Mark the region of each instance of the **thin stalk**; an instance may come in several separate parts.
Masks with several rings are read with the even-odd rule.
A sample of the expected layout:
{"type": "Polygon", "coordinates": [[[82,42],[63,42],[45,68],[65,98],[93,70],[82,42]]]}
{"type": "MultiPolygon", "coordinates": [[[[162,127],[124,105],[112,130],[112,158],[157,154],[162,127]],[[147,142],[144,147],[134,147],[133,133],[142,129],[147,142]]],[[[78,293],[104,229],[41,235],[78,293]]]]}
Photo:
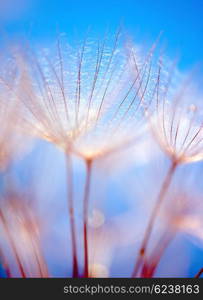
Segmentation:
{"type": "Polygon", "coordinates": [[[42,270],[43,276],[44,278],[48,278],[50,277],[48,268],[44,255],[43,255],[41,247],[39,247],[39,255],[38,253],[39,257],[39,262],[42,270]]]}
{"type": "Polygon", "coordinates": [[[9,229],[7,225],[7,222],[2,212],[0,210],[0,217],[2,221],[2,223],[4,227],[9,242],[15,258],[21,275],[23,277],[21,278],[26,278],[26,274],[22,263],[21,264],[21,260],[12,237],[9,229]]]}
{"type": "Polygon", "coordinates": [[[151,215],[142,241],[141,246],[139,250],[138,257],[133,270],[132,277],[136,277],[144,258],[147,246],[156,220],[158,213],[159,215],[160,208],[162,204],[166,194],[169,188],[172,181],[172,179],[178,164],[174,161],[172,161],[171,165],[161,186],[157,199],[156,203],[154,207],[151,215]]]}
{"type": "Polygon", "coordinates": [[[173,238],[173,234],[169,232],[169,233],[165,231],[163,235],[160,238],[157,244],[157,245],[147,261],[145,261],[142,267],[141,272],[141,277],[148,278],[152,278],[156,270],[165,251],[168,246],[172,240],[173,238]]]}
{"type": "Polygon", "coordinates": [[[88,258],[89,253],[88,248],[88,217],[89,203],[91,182],[92,168],[92,160],[86,160],[86,176],[84,192],[83,205],[83,230],[84,248],[84,266],[83,277],[89,277],[89,274],[88,265],[89,267],[88,258]]]}
{"type": "Polygon", "coordinates": [[[35,246],[32,240],[32,239],[31,237],[31,242],[33,250],[32,248],[33,252],[33,254],[35,258],[35,260],[37,265],[40,278],[41,278],[45,277],[43,275],[42,266],[41,266],[37,252],[35,248],[35,246]]]}
{"type": "Polygon", "coordinates": [[[35,243],[38,243],[37,239],[33,240],[31,236],[31,244],[33,249],[33,253],[38,267],[39,273],[41,278],[45,278],[49,277],[48,269],[42,253],[42,250],[37,247],[35,243]]]}
{"type": "Polygon", "coordinates": [[[201,268],[197,274],[196,273],[195,278],[199,278],[203,273],[203,268],[201,268]]]}
{"type": "Polygon", "coordinates": [[[77,277],[79,276],[78,265],[77,251],[76,234],[76,229],[74,213],[74,208],[73,189],[73,169],[72,160],[69,154],[67,152],[66,155],[66,160],[67,180],[67,186],[68,190],[67,191],[68,200],[67,198],[68,206],[68,211],[70,223],[71,244],[72,246],[72,277],[77,277]]]}
{"type": "Polygon", "coordinates": [[[7,262],[0,248],[0,262],[1,262],[6,274],[6,278],[10,278],[12,277],[11,274],[8,263],[7,262]]]}

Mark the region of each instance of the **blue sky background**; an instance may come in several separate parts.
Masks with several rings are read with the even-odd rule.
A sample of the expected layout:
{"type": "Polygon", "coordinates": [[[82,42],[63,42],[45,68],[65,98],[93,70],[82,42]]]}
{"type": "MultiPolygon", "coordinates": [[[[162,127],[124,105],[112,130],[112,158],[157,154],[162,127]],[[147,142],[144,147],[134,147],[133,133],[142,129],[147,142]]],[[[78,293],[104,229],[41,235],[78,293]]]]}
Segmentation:
{"type": "Polygon", "coordinates": [[[144,41],[151,42],[156,39],[160,31],[164,31],[163,39],[166,43],[168,54],[173,57],[177,55],[180,57],[180,66],[184,69],[202,61],[203,31],[203,0],[105,0],[101,1],[87,0],[51,0],[10,0],[4,1],[0,0],[0,23],[2,27],[9,35],[16,34],[25,34],[34,39],[50,39],[56,32],[57,26],[60,31],[66,32],[70,37],[75,31],[79,35],[84,33],[90,25],[93,32],[97,34],[104,32],[107,27],[114,29],[122,22],[125,28],[133,37],[137,42],[144,41]]]}
{"type": "MultiPolygon", "coordinates": [[[[66,32],[70,38],[76,35],[83,37],[90,25],[93,34],[98,35],[104,33],[108,26],[113,32],[121,22],[124,28],[133,38],[137,42],[143,42],[152,43],[163,30],[163,39],[166,45],[168,55],[172,58],[177,55],[181,58],[179,66],[183,69],[187,69],[197,64],[202,62],[203,58],[202,50],[203,46],[203,0],[105,0],[101,1],[85,0],[12,0],[0,0],[0,28],[8,37],[12,39],[18,36],[24,35],[35,41],[43,41],[48,40],[56,35],[57,27],[60,32],[66,32]]],[[[188,271],[189,275],[193,276],[202,265],[202,260],[198,259],[202,254],[202,250],[189,243],[188,248],[192,258],[191,267],[188,271]]],[[[119,265],[115,264],[116,268],[119,265]]]]}

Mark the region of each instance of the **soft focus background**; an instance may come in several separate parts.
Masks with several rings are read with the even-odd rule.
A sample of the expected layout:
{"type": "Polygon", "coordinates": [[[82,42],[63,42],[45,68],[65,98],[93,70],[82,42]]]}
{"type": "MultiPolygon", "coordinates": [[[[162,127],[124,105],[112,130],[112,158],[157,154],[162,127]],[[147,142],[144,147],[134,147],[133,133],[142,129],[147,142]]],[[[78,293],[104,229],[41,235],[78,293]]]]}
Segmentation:
{"type": "MultiPolygon", "coordinates": [[[[65,33],[69,42],[83,38],[89,29],[91,37],[101,37],[108,28],[113,33],[121,23],[124,31],[138,44],[150,45],[163,30],[162,43],[170,60],[178,58],[178,65],[180,72],[185,72],[195,66],[201,66],[202,61],[203,35],[203,4],[201,0],[110,0],[96,1],[86,0],[82,1],[72,0],[0,0],[0,13],[1,45],[7,40],[27,39],[32,43],[47,45],[56,37],[58,32],[65,33]]],[[[91,195],[90,225],[94,238],[91,244],[92,253],[95,276],[127,277],[131,274],[140,240],[150,213],[156,193],[167,166],[167,160],[155,144],[150,139],[140,143],[139,147],[112,159],[95,166],[91,195]]],[[[71,257],[68,233],[68,222],[66,212],[66,180],[63,154],[51,144],[36,139],[32,145],[31,149],[21,160],[14,163],[10,171],[16,181],[16,185],[34,198],[34,208],[41,222],[43,248],[52,276],[70,276],[71,272],[70,267],[71,257]]],[[[203,212],[202,205],[199,199],[203,201],[203,186],[202,182],[203,164],[202,162],[180,168],[176,176],[178,186],[188,189],[190,194],[194,196],[193,189],[198,190],[198,201],[191,200],[192,205],[191,219],[176,236],[168,248],[156,272],[156,276],[193,277],[203,265],[203,220],[203,212]]],[[[80,231],[81,203],[82,192],[84,187],[84,166],[82,161],[75,159],[75,188],[78,232],[80,231]]],[[[0,274],[4,276],[3,269],[0,274]]]]}
{"type": "Polygon", "coordinates": [[[202,47],[203,41],[202,32],[203,28],[202,15],[202,0],[196,0],[177,1],[147,0],[139,1],[130,0],[122,1],[110,0],[112,1],[105,0],[97,2],[93,0],[80,1],[68,0],[53,1],[43,0],[8,0],[6,1],[0,0],[0,19],[1,29],[11,36],[26,34],[31,39],[43,40],[49,39],[55,35],[57,30],[61,32],[67,32],[71,39],[74,34],[80,36],[87,32],[89,26],[96,35],[103,33],[108,27],[112,30],[115,30],[119,24],[123,24],[126,30],[135,38],[137,42],[151,42],[155,40],[160,32],[163,31],[168,53],[172,55],[178,55],[182,58],[180,63],[182,67],[192,66],[202,59],[202,47]]]}

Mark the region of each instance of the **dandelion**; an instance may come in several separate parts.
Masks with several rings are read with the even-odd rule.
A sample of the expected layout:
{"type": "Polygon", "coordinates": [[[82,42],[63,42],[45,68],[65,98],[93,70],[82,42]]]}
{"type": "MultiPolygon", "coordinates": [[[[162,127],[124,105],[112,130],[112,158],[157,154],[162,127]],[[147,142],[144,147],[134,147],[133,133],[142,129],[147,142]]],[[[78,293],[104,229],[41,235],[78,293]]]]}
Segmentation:
{"type": "Polygon", "coordinates": [[[17,132],[17,128],[19,124],[19,112],[16,106],[9,102],[9,100],[6,104],[4,101],[5,94],[3,96],[1,92],[0,97],[0,118],[1,122],[0,143],[0,168],[1,172],[5,172],[6,170],[10,165],[13,160],[18,157],[22,156],[23,152],[25,152],[25,147],[23,143],[24,139],[23,136],[19,135],[17,132]]]}
{"type": "Polygon", "coordinates": [[[18,76],[17,68],[15,66],[13,58],[7,57],[5,59],[1,58],[0,88],[0,120],[1,124],[0,137],[0,172],[5,173],[10,166],[12,162],[23,157],[29,149],[29,145],[28,140],[19,130],[20,126],[21,115],[21,111],[18,98],[17,100],[14,94],[16,86],[15,84],[18,76]]]}
{"type": "Polygon", "coordinates": [[[203,273],[203,268],[201,268],[197,273],[195,276],[195,278],[200,278],[203,273]]]}
{"type": "Polygon", "coordinates": [[[86,167],[86,178],[83,201],[84,205],[83,217],[84,227],[84,276],[88,276],[88,255],[87,230],[90,190],[93,162],[115,152],[126,148],[135,143],[142,132],[145,110],[152,96],[151,84],[152,76],[152,56],[156,45],[151,48],[145,59],[139,60],[134,48],[127,49],[120,44],[120,31],[118,31],[113,42],[108,42],[107,36],[93,44],[86,38],[83,42],[81,48],[77,51],[66,44],[62,44],[59,38],[57,42],[56,53],[53,57],[45,51],[35,54],[19,56],[17,60],[21,71],[21,75],[18,86],[17,98],[21,99],[24,108],[23,127],[30,133],[55,144],[65,152],[67,165],[68,179],[68,201],[71,226],[72,251],[73,255],[73,276],[78,277],[78,268],[73,198],[73,170],[70,154],[76,154],[84,160],[86,167]]]}
{"type": "Polygon", "coordinates": [[[153,277],[154,274],[167,248],[177,234],[177,233],[181,231],[186,232],[186,228],[183,226],[181,226],[188,217],[191,216],[194,203],[198,204],[197,200],[195,196],[190,194],[179,187],[177,191],[170,192],[167,196],[167,204],[164,208],[161,214],[161,222],[163,223],[162,227],[162,231],[157,241],[150,254],[145,255],[143,265],[141,271],[141,277],[153,277]]]}
{"type": "Polygon", "coordinates": [[[161,206],[169,189],[176,170],[178,166],[199,161],[203,159],[203,131],[202,122],[203,120],[201,107],[197,107],[202,103],[199,101],[200,97],[197,92],[197,90],[193,87],[188,91],[188,86],[190,82],[186,81],[177,92],[177,87],[174,94],[174,88],[172,84],[172,78],[175,73],[172,70],[167,77],[167,80],[162,79],[162,73],[163,63],[161,57],[159,61],[159,66],[157,74],[157,78],[156,91],[154,97],[153,113],[152,114],[148,111],[147,115],[152,133],[162,150],[170,160],[170,166],[164,179],[158,194],[156,203],[149,220],[141,245],[136,263],[133,272],[133,277],[137,275],[143,261],[148,243],[158,214],[161,206]]]}
{"type": "Polygon", "coordinates": [[[0,248],[0,262],[3,267],[4,271],[5,269],[6,277],[9,278],[11,277],[11,272],[7,261],[2,251],[1,250],[0,248]]]}
{"type": "Polygon", "coordinates": [[[39,222],[36,217],[33,213],[28,203],[25,202],[25,199],[15,192],[10,193],[3,198],[1,198],[0,217],[0,223],[2,230],[5,235],[5,239],[8,243],[11,248],[13,254],[22,277],[32,276],[43,277],[48,277],[48,272],[47,268],[42,252],[40,244],[39,235],[39,222]]]}

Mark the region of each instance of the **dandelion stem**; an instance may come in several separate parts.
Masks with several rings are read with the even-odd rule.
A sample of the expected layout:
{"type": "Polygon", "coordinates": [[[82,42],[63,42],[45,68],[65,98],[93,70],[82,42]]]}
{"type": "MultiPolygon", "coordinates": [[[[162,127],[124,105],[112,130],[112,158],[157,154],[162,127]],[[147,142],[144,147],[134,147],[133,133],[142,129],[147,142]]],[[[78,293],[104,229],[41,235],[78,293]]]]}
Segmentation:
{"type": "Polygon", "coordinates": [[[45,278],[49,277],[48,269],[44,258],[42,252],[42,251],[39,246],[37,248],[35,243],[39,242],[36,240],[38,239],[33,240],[31,237],[31,242],[33,250],[33,253],[38,267],[39,273],[41,278],[45,278]]]}
{"type": "Polygon", "coordinates": [[[83,206],[83,229],[84,247],[84,266],[83,277],[87,277],[89,276],[88,263],[88,253],[89,255],[88,248],[88,215],[90,192],[91,183],[92,167],[92,160],[86,160],[86,177],[84,193],[83,206]]]}
{"type": "Polygon", "coordinates": [[[37,265],[39,274],[41,278],[45,277],[43,276],[43,272],[41,264],[36,250],[33,242],[31,238],[31,240],[33,251],[34,257],[37,265]]]}
{"type": "Polygon", "coordinates": [[[8,240],[10,244],[12,250],[18,266],[20,273],[22,277],[22,278],[26,278],[26,274],[22,263],[21,262],[18,252],[16,248],[16,246],[14,242],[9,229],[7,225],[7,222],[1,210],[0,211],[0,217],[6,233],[7,235],[8,240]]]}
{"type": "Polygon", "coordinates": [[[195,278],[199,278],[203,273],[203,268],[201,268],[195,276],[195,278]]]}
{"type": "Polygon", "coordinates": [[[8,263],[7,262],[0,248],[0,262],[2,265],[4,269],[6,274],[6,278],[11,278],[11,274],[8,263]]]}
{"type": "Polygon", "coordinates": [[[72,277],[78,277],[79,274],[78,269],[77,247],[76,240],[76,228],[74,214],[73,187],[73,171],[72,160],[69,154],[67,152],[66,157],[66,161],[67,177],[68,197],[68,210],[70,222],[71,243],[72,247],[72,260],[73,258],[72,265],[72,277]]]}
{"type": "Polygon", "coordinates": [[[132,277],[136,277],[139,270],[143,261],[148,243],[153,229],[156,218],[160,210],[161,205],[169,188],[175,171],[177,167],[177,163],[176,161],[172,161],[171,165],[161,186],[157,199],[156,203],[154,207],[151,215],[142,241],[141,246],[139,250],[138,257],[133,270],[132,277]]]}
{"type": "Polygon", "coordinates": [[[141,277],[148,278],[152,278],[154,274],[165,251],[172,240],[174,235],[165,231],[164,230],[163,236],[162,234],[154,250],[148,259],[143,264],[141,271],[141,277]]]}

